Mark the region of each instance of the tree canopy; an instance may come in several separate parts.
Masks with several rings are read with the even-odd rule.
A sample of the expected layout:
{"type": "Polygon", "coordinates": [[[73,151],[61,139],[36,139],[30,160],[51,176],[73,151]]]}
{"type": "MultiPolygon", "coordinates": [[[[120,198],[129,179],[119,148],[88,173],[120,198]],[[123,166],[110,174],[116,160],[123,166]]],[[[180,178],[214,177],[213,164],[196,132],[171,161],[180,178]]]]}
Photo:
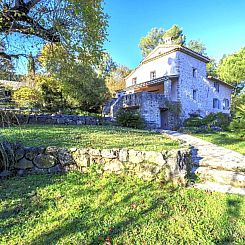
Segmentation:
{"type": "Polygon", "coordinates": [[[143,58],[144,57],[145,57],[155,48],[160,44],[164,44],[164,40],[168,38],[171,38],[173,44],[178,44],[183,45],[185,42],[185,37],[182,30],[179,26],[175,25],[174,24],[171,28],[165,31],[164,30],[163,28],[152,28],[150,32],[144,37],[141,38],[139,43],[139,47],[141,50],[143,58]]]}
{"type": "Polygon", "coordinates": [[[139,44],[139,48],[141,49],[142,55],[144,57],[145,57],[158,45],[164,43],[164,37],[163,39],[164,30],[161,28],[152,28],[150,32],[144,37],[142,37],[139,44]]]}
{"type": "Polygon", "coordinates": [[[103,0],[94,0],[92,1],[78,0],[3,0],[0,3],[0,35],[1,39],[8,43],[8,47],[6,51],[1,50],[0,55],[3,58],[10,59],[18,57],[22,55],[27,55],[25,48],[27,49],[31,47],[37,49],[41,49],[44,43],[60,43],[70,52],[75,52],[83,62],[88,62],[92,63],[99,60],[101,56],[102,45],[106,38],[107,16],[103,10],[103,0]]]}
{"type": "Polygon", "coordinates": [[[205,55],[206,55],[206,48],[204,44],[199,40],[190,40],[187,45],[188,48],[200,54],[205,55]]]}
{"type": "Polygon", "coordinates": [[[237,85],[241,83],[241,81],[245,81],[245,47],[243,47],[237,52],[233,54],[223,57],[220,62],[217,68],[217,73],[219,77],[219,78],[236,87],[237,85]]]}

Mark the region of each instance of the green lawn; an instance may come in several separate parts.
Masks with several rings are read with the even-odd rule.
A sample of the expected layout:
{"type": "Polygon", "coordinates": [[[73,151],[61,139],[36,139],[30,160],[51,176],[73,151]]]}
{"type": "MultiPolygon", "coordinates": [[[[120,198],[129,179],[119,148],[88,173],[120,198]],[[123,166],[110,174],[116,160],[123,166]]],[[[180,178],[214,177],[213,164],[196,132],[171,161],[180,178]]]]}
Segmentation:
{"type": "Polygon", "coordinates": [[[39,175],[13,178],[0,181],[0,244],[39,244],[161,244],[245,244],[245,197],[207,192],[199,190],[171,186],[153,182],[147,182],[131,177],[121,177],[113,175],[97,176],[93,170],[86,174],[71,172],[65,175],[39,175]]]}
{"type": "Polygon", "coordinates": [[[231,132],[225,131],[227,132],[223,132],[205,133],[206,134],[201,133],[197,133],[193,134],[193,135],[210,142],[221,146],[238,152],[244,155],[245,155],[245,132],[241,132],[237,133],[235,132],[231,132]]]}
{"type": "Polygon", "coordinates": [[[179,142],[170,139],[160,134],[142,130],[131,129],[116,127],[94,126],[75,126],[31,125],[22,125],[24,126],[0,129],[0,133],[9,140],[14,141],[20,141],[27,146],[38,146],[40,145],[65,147],[69,148],[74,147],[108,148],[126,148],[138,150],[153,150],[158,151],[171,149],[179,147],[179,142]]]}

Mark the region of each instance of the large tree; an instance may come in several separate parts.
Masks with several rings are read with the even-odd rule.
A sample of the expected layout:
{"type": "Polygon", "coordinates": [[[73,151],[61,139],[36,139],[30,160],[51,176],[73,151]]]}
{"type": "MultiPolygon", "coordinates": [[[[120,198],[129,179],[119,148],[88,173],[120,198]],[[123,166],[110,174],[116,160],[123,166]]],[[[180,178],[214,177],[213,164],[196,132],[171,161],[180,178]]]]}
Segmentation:
{"type": "Polygon", "coordinates": [[[45,90],[43,93],[47,97],[49,97],[50,103],[55,101],[50,100],[50,97],[54,95],[58,98],[58,97],[63,100],[63,104],[67,105],[72,108],[78,108],[85,111],[89,111],[94,112],[98,111],[105,100],[106,100],[109,93],[105,85],[104,79],[98,76],[94,67],[83,63],[81,59],[78,58],[74,60],[73,55],[68,52],[63,46],[59,45],[52,45],[52,52],[49,50],[51,49],[50,45],[45,45],[40,54],[39,58],[42,68],[44,74],[52,79],[41,79],[45,81],[40,83],[45,90]],[[53,79],[56,80],[56,86],[50,86],[50,83],[53,79]]]}
{"type": "Polygon", "coordinates": [[[204,44],[199,40],[190,40],[187,45],[188,48],[194,51],[203,55],[206,55],[206,48],[204,44]]]}
{"type": "Polygon", "coordinates": [[[0,36],[8,45],[7,50],[0,52],[2,58],[10,59],[24,55],[28,55],[24,48],[35,48],[33,49],[41,48],[44,43],[61,43],[70,52],[75,52],[83,62],[90,62],[94,63],[97,59],[101,57],[101,52],[103,43],[106,37],[107,16],[103,11],[103,0],[91,0],[87,1],[83,0],[2,0],[0,3],[0,36]]]}
{"type": "Polygon", "coordinates": [[[161,28],[152,28],[150,32],[144,37],[143,36],[140,40],[139,47],[141,50],[143,58],[144,57],[145,57],[158,45],[164,43],[163,34],[164,34],[164,30],[161,28]]]}
{"type": "Polygon", "coordinates": [[[106,85],[109,91],[111,96],[114,97],[117,91],[125,89],[126,86],[125,81],[125,77],[130,73],[130,69],[128,67],[122,66],[118,66],[110,72],[109,76],[106,77],[106,85]]]}
{"type": "Polygon", "coordinates": [[[171,38],[173,44],[182,45],[186,44],[185,43],[185,40],[186,38],[184,34],[183,35],[183,31],[178,25],[174,25],[164,33],[163,37],[164,39],[169,38],[171,38]]]}
{"type": "Polygon", "coordinates": [[[220,62],[217,68],[217,73],[219,77],[228,83],[236,87],[243,81],[245,81],[245,47],[243,47],[237,52],[233,54],[223,57],[220,62]]]}
{"type": "Polygon", "coordinates": [[[145,57],[155,48],[160,44],[164,44],[165,43],[165,39],[170,38],[171,38],[173,44],[177,44],[182,45],[185,43],[185,37],[182,30],[179,26],[175,25],[174,24],[171,28],[165,31],[161,28],[152,28],[150,32],[144,37],[143,36],[140,40],[139,47],[141,50],[143,58],[144,57],[145,57]]]}

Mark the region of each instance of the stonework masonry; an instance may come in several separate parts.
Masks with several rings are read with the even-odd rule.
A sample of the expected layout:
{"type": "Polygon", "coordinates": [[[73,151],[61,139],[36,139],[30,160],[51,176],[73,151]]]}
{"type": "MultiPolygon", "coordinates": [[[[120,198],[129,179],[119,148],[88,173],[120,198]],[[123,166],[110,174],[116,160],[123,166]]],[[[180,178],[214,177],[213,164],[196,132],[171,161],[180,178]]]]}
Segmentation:
{"type": "Polygon", "coordinates": [[[54,173],[72,170],[78,170],[85,173],[91,165],[97,165],[97,168],[100,173],[109,172],[109,173],[135,175],[145,180],[178,181],[185,182],[186,177],[190,171],[192,162],[191,153],[190,149],[182,149],[158,152],[152,151],[138,151],[131,149],[98,149],[84,148],[80,149],[74,148],[69,149],[54,147],[24,147],[20,145],[16,145],[14,152],[14,160],[11,166],[4,170],[4,166],[0,166],[0,177],[7,177],[13,175],[21,175],[37,173],[54,173]]]}

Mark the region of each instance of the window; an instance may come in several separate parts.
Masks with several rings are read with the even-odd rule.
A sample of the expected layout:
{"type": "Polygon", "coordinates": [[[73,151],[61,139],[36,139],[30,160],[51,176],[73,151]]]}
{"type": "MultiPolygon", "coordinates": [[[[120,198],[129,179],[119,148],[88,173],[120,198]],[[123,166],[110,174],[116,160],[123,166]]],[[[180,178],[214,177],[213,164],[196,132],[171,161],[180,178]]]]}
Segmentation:
{"type": "Polygon", "coordinates": [[[193,100],[196,100],[197,98],[197,90],[193,90],[193,100]]]}
{"type": "Polygon", "coordinates": [[[223,102],[223,110],[228,110],[229,108],[229,100],[228,99],[224,99],[223,102]]]}
{"type": "Polygon", "coordinates": [[[132,85],[136,85],[137,83],[137,77],[133,78],[132,79],[132,85]]]}
{"type": "Polygon", "coordinates": [[[192,72],[193,77],[196,78],[197,76],[197,69],[195,68],[191,68],[193,69],[192,72]]]}
{"type": "Polygon", "coordinates": [[[156,71],[152,71],[151,73],[150,71],[150,80],[154,80],[156,77],[156,71]]]}
{"type": "Polygon", "coordinates": [[[214,98],[213,101],[213,108],[220,109],[220,101],[216,98],[214,98]]]}
{"type": "Polygon", "coordinates": [[[219,83],[218,82],[214,82],[214,86],[217,92],[219,92],[219,83]]]}

